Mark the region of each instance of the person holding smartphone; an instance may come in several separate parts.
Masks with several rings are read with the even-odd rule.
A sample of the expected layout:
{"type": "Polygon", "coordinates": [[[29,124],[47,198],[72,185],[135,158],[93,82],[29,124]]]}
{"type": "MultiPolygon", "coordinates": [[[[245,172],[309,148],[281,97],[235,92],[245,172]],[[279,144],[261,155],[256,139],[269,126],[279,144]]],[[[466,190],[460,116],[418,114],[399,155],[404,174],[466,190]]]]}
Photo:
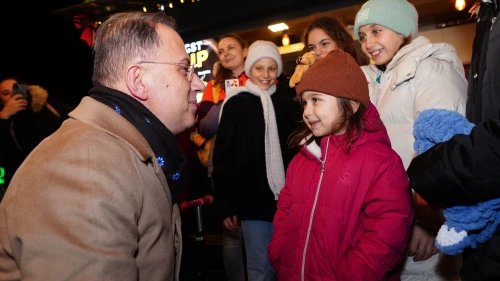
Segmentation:
{"type": "Polygon", "coordinates": [[[11,178],[17,169],[35,146],[39,144],[42,140],[54,132],[68,116],[68,113],[72,110],[71,106],[50,97],[46,89],[36,85],[28,85],[21,79],[13,77],[7,77],[0,80],[0,129],[1,133],[0,142],[0,155],[2,155],[5,172],[4,176],[5,180],[4,186],[7,188],[11,178]]]}

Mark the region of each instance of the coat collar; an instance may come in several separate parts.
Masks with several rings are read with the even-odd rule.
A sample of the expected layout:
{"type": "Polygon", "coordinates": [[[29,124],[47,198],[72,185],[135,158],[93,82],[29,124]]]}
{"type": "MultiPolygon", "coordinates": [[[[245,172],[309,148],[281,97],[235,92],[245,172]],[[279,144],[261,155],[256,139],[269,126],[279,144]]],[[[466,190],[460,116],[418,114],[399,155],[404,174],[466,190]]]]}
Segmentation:
{"type": "MultiPolygon", "coordinates": [[[[389,146],[391,145],[386,129],[381,119],[378,111],[374,105],[371,102],[363,117],[363,123],[367,131],[362,131],[360,136],[352,146],[354,148],[369,142],[379,142],[389,146]]],[[[326,152],[327,142],[330,142],[330,151],[338,151],[344,154],[347,148],[345,137],[345,134],[328,136],[322,138],[319,145],[314,141],[307,145],[304,145],[309,138],[313,137],[311,134],[301,141],[302,146],[301,146],[300,150],[307,158],[319,161],[324,158],[326,152]]]]}
{"type": "Polygon", "coordinates": [[[463,70],[463,65],[456,54],[456,50],[452,45],[445,43],[431,43],[426,37],[420,36],[416,38],[409,44],[400,50],[389,64],[385,73],[392,73],[391,84],[391,89],[393,90],[400,85],[409,80],[414,78],[417,69],[420,63],[426,58],[431,57],[450,63],[455,67],[463,70]]]}
{"type": "MultiPolygon", "coordinates": [[[[123,117],[109,107],[99,102],[92,98],[87,96],[82,99],[80,103],[69,115],[71,117],[91,125],[112,135],[118,138],[128,145],[138,156],[143,162],[150,161],[154,156],[153,151],[146,140],[138,130],[129,122],[123,117]]],[[[154,160],[155,172],[159,172],[160,168],[154,160]]]]}
{"type": "MultiPolygon", "coordinates": [[[[164,191],[169,201],[171,200],[171,196],[168,184],[165,175],[158,162],[155,158],[152,149],[147,141],[139,131],[127,120],[108,106],[88,96],[82,98],[80,103],[73,111],[68,114],[69,117],[78,120],[110,134],[123,142],[133,151],[142,162],[151,162],[155,173],[162,185],[164,191]]],[[[167,216],[167,212],[163,215],[167,216]]]]}

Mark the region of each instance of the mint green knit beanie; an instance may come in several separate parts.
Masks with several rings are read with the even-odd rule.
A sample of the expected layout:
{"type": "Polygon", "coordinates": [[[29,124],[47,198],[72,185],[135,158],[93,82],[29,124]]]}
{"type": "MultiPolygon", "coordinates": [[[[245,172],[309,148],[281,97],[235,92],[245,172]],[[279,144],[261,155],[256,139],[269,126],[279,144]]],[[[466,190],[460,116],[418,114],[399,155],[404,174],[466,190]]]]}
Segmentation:
{"type": "Polygon", "coordinates": [[[414,40],[417,36],[418,30],[418,14],[414,6],[406,0],[368,0],[361,8],[358,12],[355,19],[354,33],[359,41],[359,30],[361,26],[372,24],[383,26],[393,31],[402,35],[406,38],[411,34],[411,35],[414,40]]]}

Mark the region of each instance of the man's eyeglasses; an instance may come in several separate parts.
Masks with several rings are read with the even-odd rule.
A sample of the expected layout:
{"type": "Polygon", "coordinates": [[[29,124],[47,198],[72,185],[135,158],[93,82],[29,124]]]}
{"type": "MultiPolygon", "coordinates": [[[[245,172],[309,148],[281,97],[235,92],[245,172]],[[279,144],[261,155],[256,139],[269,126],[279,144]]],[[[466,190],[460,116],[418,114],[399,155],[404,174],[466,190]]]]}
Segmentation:
{"type": "Polygon", "coordinates": [[[138,62],[138,64],[157,64],[174,65],[182,67],[186,72],[186,77],[190,83],[192,81],[194,74],[194,64],[190,65],[184,64],[186,63],[172,62],[162,62],[144,61],[140,61],[142,62],[138,62]]]}

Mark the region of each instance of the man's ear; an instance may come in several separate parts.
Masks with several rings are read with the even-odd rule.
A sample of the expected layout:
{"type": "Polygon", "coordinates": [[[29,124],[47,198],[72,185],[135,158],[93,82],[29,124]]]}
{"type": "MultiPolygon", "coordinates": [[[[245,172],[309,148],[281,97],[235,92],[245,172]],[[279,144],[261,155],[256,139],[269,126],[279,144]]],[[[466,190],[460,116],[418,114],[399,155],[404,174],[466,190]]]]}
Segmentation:
{"type": "Polygon", "coordinates": [[[126,77],[125,81],[131,95],[136,98],[142,101],[147,100],[148,97],[146,92],[145,87],[143,80],[144,69],[139,65],[136,64],[129,67],[126,71],[126,77]]]}
{"type": "Polygon", "coordinates": [[[351,106],[353,110],[353,114],[355,114],[358,110],[360,105],[361,104],[357,101],[350,100],[351,106]]]}

